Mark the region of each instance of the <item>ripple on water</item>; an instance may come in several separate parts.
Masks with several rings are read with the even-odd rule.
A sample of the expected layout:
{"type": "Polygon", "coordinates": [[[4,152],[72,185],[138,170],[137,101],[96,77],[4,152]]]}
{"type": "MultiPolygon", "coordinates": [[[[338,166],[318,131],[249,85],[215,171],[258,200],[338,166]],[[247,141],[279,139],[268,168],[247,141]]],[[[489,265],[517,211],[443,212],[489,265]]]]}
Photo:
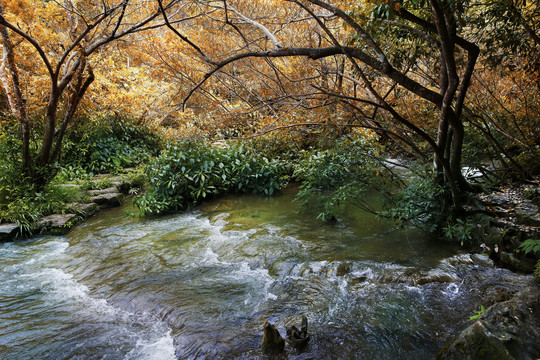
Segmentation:
{"type": "Polygon", "coordinates": [[[164,324],[156,320],[152,314],[132,313],[116,308],[103,299],[92,296],[87,286],[80,283],[71,275],[60,268],[69,244],[62,238],[50,238],[13,244],[1,248],[10,252],[6,259],[12,263],[0,271],[0,316],[4,330],[0,335],[0,343],[7,344],[0,354],[1,358],[12,359],[23,358],[58,359],[97,357],[102,358],[156,359],[174,359],[174,348],[171,334],[164,324]]]}
{"type": "Polygon", "coordinates": [[[8,350],[0,349],[11,358],[194,359],[260,359],[261,325],[267,318],[281,329],[302,312],[308,317],[312,340],[305,353],[288,350],[287,359],[394,359],[431,358],[456,330],[464,326],[481,301],[497,296],[497,290],[514,291],[530,279],[499,269],[475,265],[465,256],[452,256],[452,251],[420,239],[406,238],[364,221],[362,226],[375,226],[371,234],[344,221],[332,226],[321,224],[295,212],[287,196],[270,199],[233,197],[197,210],[155,219],[125,219],[122,208],[91,219],[65,237],[42,239],[0,247],[0,316],[10,330],[0,334],[0,344],[8,344],[8,350]]]}

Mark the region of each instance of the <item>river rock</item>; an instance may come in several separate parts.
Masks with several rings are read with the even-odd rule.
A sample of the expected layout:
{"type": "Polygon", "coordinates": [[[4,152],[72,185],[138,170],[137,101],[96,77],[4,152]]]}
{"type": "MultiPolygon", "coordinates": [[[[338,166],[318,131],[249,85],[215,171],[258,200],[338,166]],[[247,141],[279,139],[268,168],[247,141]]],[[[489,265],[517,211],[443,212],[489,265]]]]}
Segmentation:
{"type": "Polygon", "coordinates": [[[534,272],[536,260],[524,257],[519,259],[515,254],[507,252],[501,252],[495,256],[499,259],[498,260],[503,266],[515,271],[526,273],[531,273],[534,272]]]}
{"type": "Polygon", "coordinates": [[[411,283],[417,285],[421,285],[429,283],[447,283],[458,282],[462,279],[455,273],[436,268],[431,270],[426,274],[412,279],[411,283]]]}
{"type": "Polygon", "coordinates": [[[68,208],[72,209],[78,212],[78,213],[82,213],[85,215],[91,215],[95,213],[98,210],[99,206],[95,203],[91,202],[93,203],[88,203],[84,204],[80,203],[75,203],[68,205],[68,208]]]}
{"type": "Polygon", "coordinates": [[[536,286],[530,286],[517,293],[512,299],[495,304],[487,309],[485,313],[472,325],[466,329],[453,341],[445,346],[436,357],[437,360],[497,360],[502,359],[507,360],[538,359],[540,354],[540,288],[536,286]]]}
{"type": "Polygon", "coordinates": [[[455,267],[459,265],[469,265],[473,264],[473,260],[471,258],[470,254],[466,253],[467,254],[462,254],[453,256],[447,259],[442,260],[441,262],[443,266],[446,266],[455,267]]]}
{"type": "Polygon", "coordinates": [[[339,264],[336,270],[336,276],[343,276],[351,272],[353,267],[353,264],[348,262],[344,262],[339,264]]]}
{"type": "Polygon", "coordinates": [[[267,321],[265,321],[263,325],[263,332],[264,330],[262,345],[263,352],[268,353],[275,353],[280,352],[284,350],[285,342],[276,327],[267,321]]]}
{"type": "Polygon", "coordinates": [[[96,196],[104,194],[117,193],[118,193],[118,191],[116,187],[109,187],[109,188],[94,190],[89,190],[88,193],[91,196],[96,196]]]}
{"type": "Polygon", "coordinates": [[[477,265],[489,267],[494,267],[495,265],[494,260],[490,259],[488,255],[484,254],[473,254],[472,253],[471,258],[474,264],[477,265]]]}
{"type": "Polygon", "coordinates": [[[95,203],[99,205],[103,208],[114,207],[120,206],[122,203],[124,199],[123,195],[117,192],[111,192],[109,193],[103,193],[90,197],[90,201],[95,203]]]}
{"type": "Polygon", "coordinates": [[[76,217],[76,215],[74,214],[54,214],[45,217],[39,220],[37,224],[40,227],[62,227],[66,225],[69,221],[76,217]]]}
{"type": "Polygon", "coordinates": [[[539,208],[531,202],[527,201],[519,205],[515,210],[516,219],[520,224],[538,227],[540,226],[540,219],[539,208]]]}
{"type": "Polygon", "coordinates": [[[12,239],[16,234],[17,230],[19,226],[17,224],[11,223],[7,223],[5,224],[1,224],[0,227],[0,241],[8,241],[12,239]]]}
{"type": "Polygon", "coordinates": [[[366,275],[357,275],[359,276],[354,276],[349,279],[349,283],[352,285],[356,285],[364,282],[368,280],[368,276],[366,275]]]}
{"type": "Polygon", "coordinates": [[[36,226],[41,233],[45,232],[55,234],[64,234],[68,232],[71,228],[77,219],[77,215],[73,214],[53,214],[40,219],[36,224],[36,226]]]}
{"type": "MultiPolygon", "coordinates": [[[[145,178],[143,174],[135,175],[112,176],[109,174],[105,174],[103,175],[98,175],[92,180],[93,186],[98,187],[101,185],[105,184],[109,186],[109,188],[104,190],[112,191],[114,192],[119,191],[124,194],[128,194],[132,188],[141,188],[145,183],[145,178]]],[[[93,190],[100,194],[101,190],[93,190]]],[[[132,173],[135,169],[131,169],[132,173]]]]}

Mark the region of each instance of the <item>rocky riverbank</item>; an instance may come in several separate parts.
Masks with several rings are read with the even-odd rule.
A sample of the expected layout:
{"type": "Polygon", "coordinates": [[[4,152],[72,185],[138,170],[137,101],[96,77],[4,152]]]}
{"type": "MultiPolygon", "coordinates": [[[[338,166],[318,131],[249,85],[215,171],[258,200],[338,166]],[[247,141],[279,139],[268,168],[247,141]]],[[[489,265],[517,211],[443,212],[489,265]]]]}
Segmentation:
{"type": "MultiPolygon", "coordinates": [[[[458,334],[455,339],[442,348],[436,358],[438,360],[500,360],[540,359],[540,287],[538,274],[536,274],[536,282],[531,281],[531,285],[514,294],[501,293],[495,304],[479,304],[478,316],[471,325],[458,334]]],[[[508,186],[492,192],[481,194],[480,198],[488,211],[495,215],[490,218],[489,233],[481,247],[498,266],[522,273],[532,273],[540,257],[539,252],[526,254],[520,249],[520,245],[527,239],[539,240],[540,236],[540,181],[538,177],[529,183],[516,186],[508,186]]]]}
{"type": "Polygon", "coordinates": [[[538,359],[540,355],[540,287],[534,285],[525,288],[506,301],[499,302],[487,308],[474,323],[459,334],[456,339],[443,348],[436,357],[437,360],[503,360],[526,359],[538,359]]]}
{"type": "Polygon", "coordinates": [[[529,239],[540,239],[540,176],[525,184],[504,187],[497,190],[480,194],[480,198],[487,211],[491,213],[481,246],[495,262],[499,266],[515,271],[525,273],[530,273],[534,271],[536,262],[540,259],[540,252],[525,254],[520,248],[520,244],[529,239]]]}
{"type": "Polygon", "coordinates": [[[15,223],[6,223],[0,224],[0,242],[5,242],[12,241],[19,238],[24,238],[40,234],[53,234],[57,235],[64,234],[70,231],[72,227],[80,221],[85,219],[97,213],[99,210],[119,206],[125,201],[126,197],[140,189],[144,184],[140,176],[134,176],[130,173],[121,175],[101,174],[97,175],[91,180],[84,185],[76,184],[59,184],[58,187],[65,187],[74,188],[82,193],[81,197],[84,201],[67,204],[63,212],[58,214],[52,214],[41,218],[36,221],[28,228],[23,228],[15,223]]]}

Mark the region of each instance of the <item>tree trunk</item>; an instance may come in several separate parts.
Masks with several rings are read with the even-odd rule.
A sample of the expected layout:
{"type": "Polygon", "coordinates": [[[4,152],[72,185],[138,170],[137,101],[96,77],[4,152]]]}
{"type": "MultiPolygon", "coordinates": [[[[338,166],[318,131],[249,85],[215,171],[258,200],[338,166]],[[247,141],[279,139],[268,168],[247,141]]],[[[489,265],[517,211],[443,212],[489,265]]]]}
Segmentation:
{"type": "Polygon", "coordinates": [[[79,104],[87,90],[95,78],[89,63],[87,67],[89,72],[88,77],[83,82],[83,72],[86,66],[81,66],[79,75],[75,85],[71,99],[69,101],[65,115],[56,137],[56,144],[50,161],[55,161],[59,160],[61,152],[63,139],[68,126],[72,120],[79,104]]]}
{"type": "MultiPolygon", "coordinates": [[[[19,76],[12,44],[8,30],[5,26],[0,25],[0,31],[2,39],[3,52],[2,63],[0,67],[0,78],[6,93],[11,111],[20,124],[22,139],[22,148],[23,170],[27,173],[31,172],[29,149],[30,131],[25,104],[20,87],[19,76]]],[[[4,16],[3,6],[0,2],[0,16],[4,16]]]]}
{"type": "Polygon", "coordinates": [[[49,164],[50,160],[51,154],[54,138],[56,123],[57,109],[59,101],[60,94],[57,88],[52,88],[49,98],[49,103],[47,108],[46,117],[46,123],[43,141],[39,158],[39,166],[43,167],[49,164]]]}

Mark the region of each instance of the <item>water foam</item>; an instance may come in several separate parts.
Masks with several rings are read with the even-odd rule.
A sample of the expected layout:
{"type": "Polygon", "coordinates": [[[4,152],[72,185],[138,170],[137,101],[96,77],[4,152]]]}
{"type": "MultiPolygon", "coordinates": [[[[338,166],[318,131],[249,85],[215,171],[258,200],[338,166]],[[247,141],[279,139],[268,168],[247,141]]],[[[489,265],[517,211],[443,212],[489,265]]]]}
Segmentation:
{"type": "MultiPolygon", "coordinates": [[[[67,334],[79,344],[75,347],[69,347],[70,354],[61,354],[68,357],[77,356],[78,349],[101,349],[105,342],[115,345],[109,348],[110,355],[117,356],[124,354],[127,359],[175,359],[173,341],[170,330],[160,321],[147,313],[133,313],[113,306],[105,299],[94,297],[87,286],[78,282],[72,274],[68,273],[61,268],[63,254],[70,244],[54,237],[46,242],[41,241],[9,247],[9,261],[14,263],[0,271],[0,304],[32,315],[22,327],[26,331],[18,336],[9,338],[14,345],[20,342],[28,343],[33,338],[50,339],[51,351],[60,351],[65,344],[62,339],[67,334]]],[[[16,317],[6,317],[6,322],[15,326],[20,326],[20,319],[16,317]]],[[[48,344],[43,342],[42,352],[48,344]]]]}
{"type": "Polygon", "coordinates": [[[166,335],[155,340],[151,339],[149,340],[138,340],[135,346],[124,358],[124,360],[176,360],[174,342],[169,330],[166,335]]]}

